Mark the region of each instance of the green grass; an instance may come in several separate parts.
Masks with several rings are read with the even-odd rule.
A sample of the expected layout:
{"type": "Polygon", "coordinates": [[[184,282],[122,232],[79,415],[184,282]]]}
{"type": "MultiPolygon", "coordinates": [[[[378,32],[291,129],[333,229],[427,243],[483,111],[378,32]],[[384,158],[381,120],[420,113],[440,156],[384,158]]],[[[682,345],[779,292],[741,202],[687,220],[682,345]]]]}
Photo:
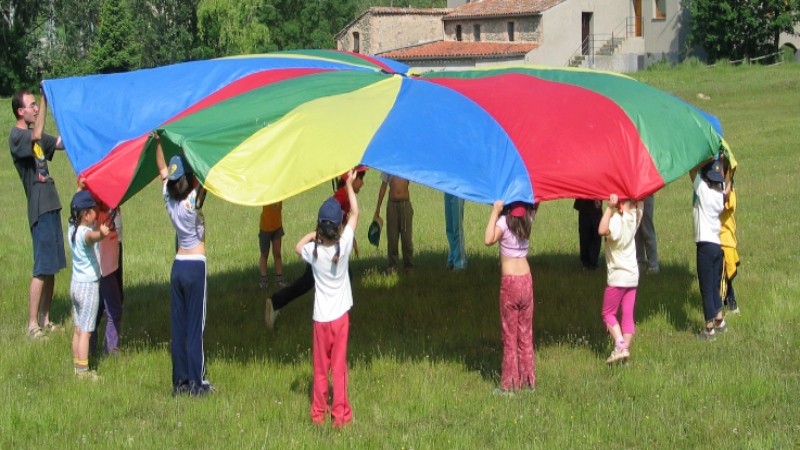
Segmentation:
{"type": "MultiPolygon", "coordinates": [[[[412,276],[385,277],[376,272],[385,265],[385,240],[379,250],[367,244],[366,228],[375,203],[378,177],[369,172],[359,200],[365,213],[357,233],[362,256],[352,263],[355,279],[349,355],[351,400],[356,424],[342,431],[312,426],[309,417],[311,318],[311,295],[285,308],[272,334],[263,329],[264,294],[257,288],[257,208],[243,208],[210,197],[206,204],[210,273],[206,349],[210,377],[220,392],[203,400],[170,397],[168,277],[174,238],[155,183],[124,205],[126,306],[122,334],[123,356],[97,361],[102,380],[94,384],[73,378],[68,334],[54,334],[48,342],[29,342],[24,336],[31,259],[23,190],[8,155],[0,165],[0,207],[4,219],[0,227],[0,336],[4,345],[0,355],[0,448],[321,448],[608,448],[788,448],[800,446],[800,309],[798,305],[797,219],[800,65],[773,67],[680,68],[639,73],[636,77],[684,98],[719,117],[741,166],[737,174],[739,239],[742,264],[736,288],[743,315],[730,318],[730,331],[711,344],[693,338],[703,322],[694,266],[690,184],[687,176],[657,193],[656,224],[663,272],[640,279],[633,360],[625,366],[608,368],[603,362],[610,349],[599,312],[606,273],[583,273],[578,259],[577,218],[568,200],[543,204],[534,226],[531,257],[535,289],[536,393],[509,398],[494,398],[501,355],[497,294],[499,279],[496,249],[483,247],[482,236],[489,207],[468,203],[466,213],[469,269],[461,274],[444,271],[446,246],[441,193],[413,185],[417,272],[412,276]]],[[[291,249],[298,238],[313,227],[317,206],[330,193],[327,184],[284,203],[284,259],[289,279],[301,274],[303,266],[291,249]]],[[[50,164],[64,205],[69,203],[75,177],[64,154],[50,164]]],[[[53,318],[71,327],[68,296],[69,270],[58,275],[53,318]]],[[[7,108],[0,121],[3,144],[12,122],[7,108]]]]}

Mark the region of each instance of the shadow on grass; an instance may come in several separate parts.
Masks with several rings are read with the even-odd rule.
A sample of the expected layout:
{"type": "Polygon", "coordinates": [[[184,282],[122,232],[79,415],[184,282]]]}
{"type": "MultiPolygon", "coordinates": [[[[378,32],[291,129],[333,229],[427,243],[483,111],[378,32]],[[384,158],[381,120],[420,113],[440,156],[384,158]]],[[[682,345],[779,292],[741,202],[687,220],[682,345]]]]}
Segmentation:
{"type": "MultiPolygon", "coordinates": [[[[444,254],[424,252],[415,257],[414,273],[383,274],[385,259],[376,257],[353,260],[350,265],[354,275],[354,307],[351,312],[349,359],[369,366],[375,358],[390,356],[399,360],[435,360],[457,362],[489,379],[497,379],[502,353],[500,335],[498,297],[500,273],[497,258],[472,257],[465,271],[448,271],[444,266],[444,254]]],[[[256,267],[251,270],[212,274],[209,278],[205,346],[207,358],[245,362],[266,359],[285,364],[310,360],[313,293],[305,294],[282,310],[274,331],[266,331],[263,320],[265,300],[275,289],[266,292],[259,289],[256,267]]],[[[531,258],[535,297],[534,332],[535,345],[540,349],[552,345],[587,346],[604,359],[610,344],[600,315],[606,270],[584,271],[575,255],[545,254],[531,258]]],[[[126,286],[122,346],[133,348],[168,348],[170,337],[170,309],[168,277],[165,273],[163,284],[126,286]]],[[[661,315],[675,330],[684,330],[690,327],[687,311],[698,305],[688,305],[695,277],[683,267],[662,266],[661,274],[641,276],[636,308],[636,321],[640,323],[661,315]]],[[[305,268],[301,263],[285,265],[287,281],[299,276],[305,268]]],[[[59,309],[56,313],[62,316],[70,313],[59,309]]]]}

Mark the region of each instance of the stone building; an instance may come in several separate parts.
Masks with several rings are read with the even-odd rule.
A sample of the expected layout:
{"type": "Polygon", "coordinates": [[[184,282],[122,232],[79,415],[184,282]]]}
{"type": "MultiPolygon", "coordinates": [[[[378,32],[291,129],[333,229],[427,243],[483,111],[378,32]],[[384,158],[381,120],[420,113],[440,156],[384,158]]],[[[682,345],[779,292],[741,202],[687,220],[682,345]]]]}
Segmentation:
{"type": "Polygon", "coordinates": [[[448,8],[414,8],[372,7],[365,11],[350,23],[339,33],[335,37],[337,48],[341,50],[374,55],[397,49],[441,40],[443,39],[442,18],[453,10],[448,8]]]}

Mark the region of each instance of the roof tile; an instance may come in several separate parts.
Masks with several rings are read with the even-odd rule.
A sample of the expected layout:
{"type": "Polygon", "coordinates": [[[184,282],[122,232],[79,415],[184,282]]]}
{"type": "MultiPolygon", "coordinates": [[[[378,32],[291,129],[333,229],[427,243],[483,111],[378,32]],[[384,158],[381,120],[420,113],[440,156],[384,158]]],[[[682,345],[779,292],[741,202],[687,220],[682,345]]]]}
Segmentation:
{"type": "Polygon", "coordinates": [[[470,2],[458,7],[451,13],[445,16],[443,20],[450,20],[475,17],[498,16],[523,15],[528,14],[537,14],[554,6],[566,0],[484,0],[477,2],[470,2]]]}
{"type": "Polygon", "coordinates": [[[538,47],[539,43],[529,42],[520,43],[498,42],[474,42],[452,41],[438,41],[427,44],[399,49],[379,54],[379,56],[394,59],[422,59],[468,57],[493,57],[523,55],[538,47]]]}

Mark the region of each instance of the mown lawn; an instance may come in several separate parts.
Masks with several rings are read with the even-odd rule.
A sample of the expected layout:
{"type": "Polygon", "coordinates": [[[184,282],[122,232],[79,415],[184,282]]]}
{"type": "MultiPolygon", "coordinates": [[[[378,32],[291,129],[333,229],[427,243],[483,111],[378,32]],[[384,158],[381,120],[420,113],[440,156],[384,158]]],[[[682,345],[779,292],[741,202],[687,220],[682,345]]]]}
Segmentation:
{"type": "MultiPolygon", "coordinates": [[[[359,448],[790,448],[800,446],[800,309],[798,305],[797,218],[800,66],[680,68],[638,73],[635,77],[672,93],[719,117],[740,165],[737,175],[739,240],[742,263],[735,287],[743,315],[729,318],[730,331],[711,344],[694,339],[703,319],[695,274],[691,216],[691,186],[687,176],[656,194],[656,224],[662,273],[641,278],[637,307],[637,334],[630,364],[609,368],[603,363],[611,348],[599,313],[606,272],[583,273],[578,257],[577,217],[568,200],[543,204],[533,229],[531,258],[536,296],[535,326],[537,391],[512,398],[495,397],[501,353],[497,295],[499,277],[496,248],[485,248],[481,241],[489,207],[468,203],[466,214],[469,268],[461,274],[445,271],[446,246],[441,193],[413,185],[417,271],[411,276],[381,276],[385,260],[385,240],[379,250],[367,244],[366,229],[375,204],[379,177],[370,171],[359,197],[365,216],[357,233],[362,256],[352,263],[355,279],[350,345],[350,394],[356,423],[344,430],[312,426],[308,416],[311,375],[311,295],[284,309],[272,333],[263,328],[264,292],[258,289],[257,246],[258,209],[235,206],[211,197],[206,203],[210,276],[206,342],[209,376],[219,392],[203,400],[170,397],[168,274],[173,254],[173,235],[155,182],[125,205],[125,306],[121,357],[98,359],[99,383],[76,380],[72,374],[69,333],[54,334],[47,342],[30,342],[24,332],[31,258],[23,191],[9,156],[0,165],[0,212],[0,335],[5,345],[0,354],[0,448],[359,448]]],[[[331,191],[327,184],[284,202],[284,259],[289,279],[300,274],[303,266],[291,249],[298,238],[312,229],[318,205],[331,191]]],[[[50,164],[65,206],[72,194],[75,176],[64,154],[50,164]]],[[[67,270],[58,275],[52,318],[70,328],[67,270]]],[[[13,122],[7,105],[0,122],[3,143],[13,122]]]]}

